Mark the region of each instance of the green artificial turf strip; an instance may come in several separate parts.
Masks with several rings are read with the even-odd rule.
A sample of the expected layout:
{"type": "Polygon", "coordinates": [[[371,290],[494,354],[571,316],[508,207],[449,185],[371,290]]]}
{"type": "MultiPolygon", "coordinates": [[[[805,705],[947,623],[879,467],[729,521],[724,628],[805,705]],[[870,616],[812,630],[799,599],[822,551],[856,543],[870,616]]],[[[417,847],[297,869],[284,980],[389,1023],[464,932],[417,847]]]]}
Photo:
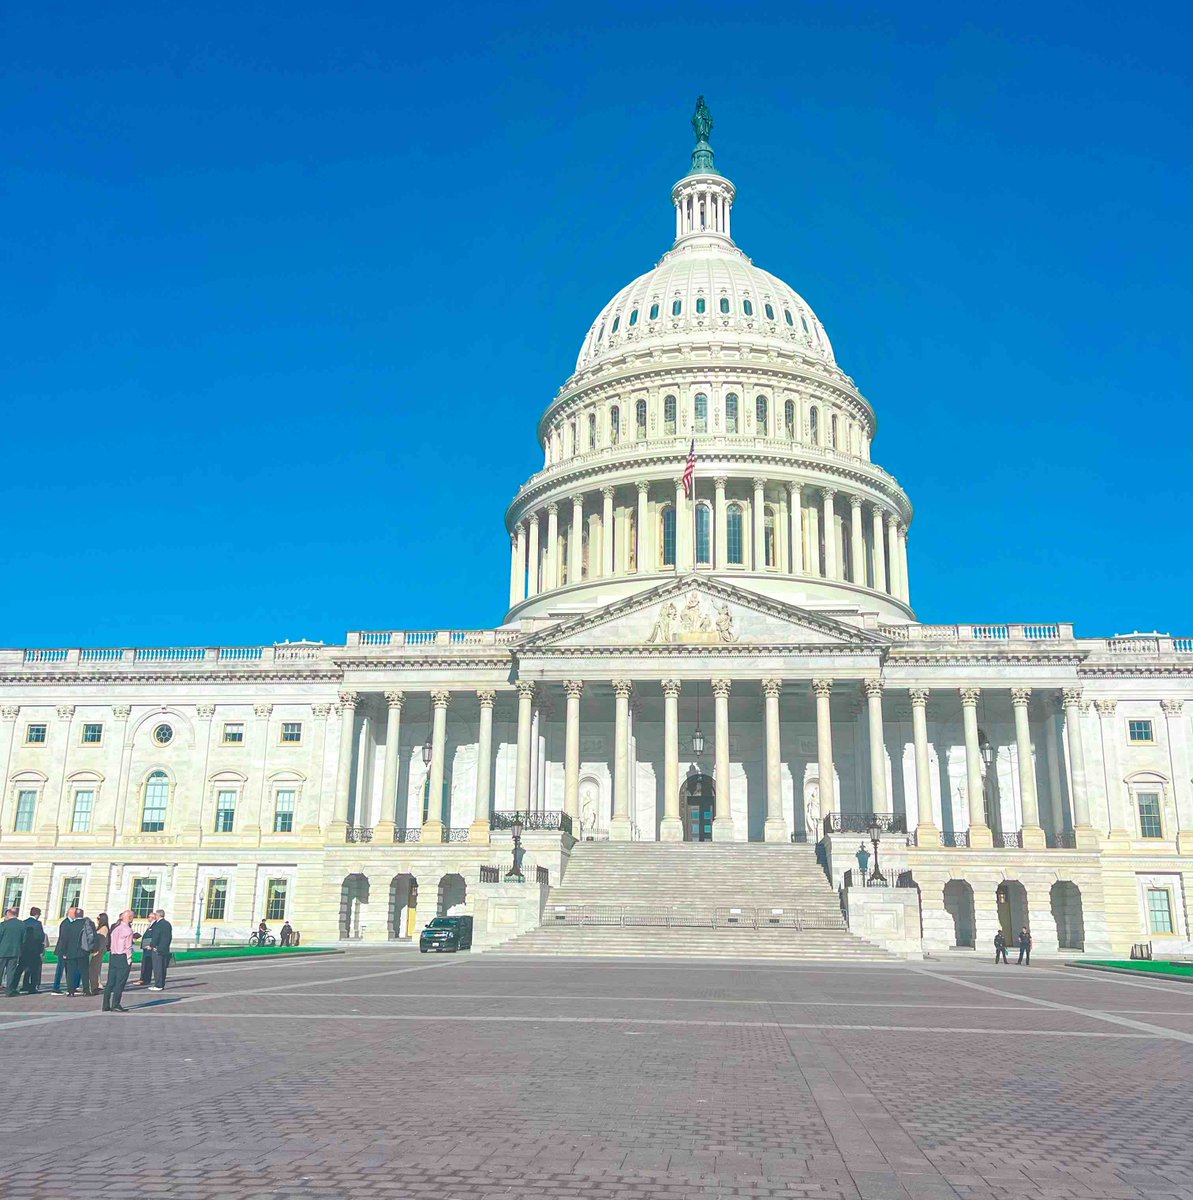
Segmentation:
{"type": "Polygon", "coordinates": [[[1176,976],[1193,976],[1193,964],[1176,963],[1153,960],[1092,960],[1083,965],[1095,967],[1103,967],[1176,976]]]}

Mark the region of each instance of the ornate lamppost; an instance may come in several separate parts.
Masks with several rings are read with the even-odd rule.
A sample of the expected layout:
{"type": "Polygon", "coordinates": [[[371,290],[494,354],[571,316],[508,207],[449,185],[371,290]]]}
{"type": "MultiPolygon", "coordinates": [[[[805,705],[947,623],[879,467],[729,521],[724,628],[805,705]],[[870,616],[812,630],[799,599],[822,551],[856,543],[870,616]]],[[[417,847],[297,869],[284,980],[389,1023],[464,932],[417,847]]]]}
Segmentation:
{"type": "Polygon", "coordinates": [[[872,816],[870,821],[868,830],[870,839],[873,846],[873,867],[868,880],[869,885],[879,884],[884,885],[886,880],[879,867],[879,844],[882,831],[882,826],[876,816],[872,816]]]}
{"type": "Polygon", "coordinates": [[[513,859],[511,868],[505,876],[505,881],[526,882],[521,868],[523,853],[521,846],[522,835],[524,827],[521,814],[515,813],[511,826],[511,830],[513,849],[513,859]]]}

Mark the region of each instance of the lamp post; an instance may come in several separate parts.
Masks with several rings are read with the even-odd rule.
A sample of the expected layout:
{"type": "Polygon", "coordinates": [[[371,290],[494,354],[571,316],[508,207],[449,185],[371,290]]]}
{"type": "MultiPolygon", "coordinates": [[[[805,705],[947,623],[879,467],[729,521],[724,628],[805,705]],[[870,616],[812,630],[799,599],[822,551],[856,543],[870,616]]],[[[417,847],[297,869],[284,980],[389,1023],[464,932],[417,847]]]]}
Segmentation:
{"type": "Polygon", "coordinates": [[[505,881],[525,882],[521,868],[522,854],[521,843],[524,826],[521,815],[515,813],[511,826],[511,831],[513,846],[513,859],[511,868],[505,877],[505,881]]]}
{"type": "Polygon", "coordinates": [[[876,883],[881,884],[886,884],[885,877],[880,870],[879,863],[879,844],[882,828],[876,816],[870,820],[868,833],[873,846],[873,867],[869,877],[868,883],[872,885],[876,883]]]}
{"type": "Polygon", "coordinates": [[[697,683],[696,688],[696,723],[694,731],[691,738],[691,749],[694,757],[698,759],[703,754],[705,743],[705,739],[702,731],[700,727],[699,708],[699,686],[697,683]]]}

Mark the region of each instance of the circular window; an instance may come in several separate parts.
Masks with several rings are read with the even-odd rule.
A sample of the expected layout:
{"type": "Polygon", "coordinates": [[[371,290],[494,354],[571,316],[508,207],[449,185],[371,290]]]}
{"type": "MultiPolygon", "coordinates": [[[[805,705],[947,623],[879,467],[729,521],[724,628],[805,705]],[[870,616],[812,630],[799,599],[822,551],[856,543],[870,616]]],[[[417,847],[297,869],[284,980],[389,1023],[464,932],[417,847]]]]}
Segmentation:
{"type": "Polygon", "coordinates": [[[171,726],[165,723],[157,725],[153,731],[153,738],[156,743],[160,745],[167,745],[173,740],[174,732],[171,726]]]}

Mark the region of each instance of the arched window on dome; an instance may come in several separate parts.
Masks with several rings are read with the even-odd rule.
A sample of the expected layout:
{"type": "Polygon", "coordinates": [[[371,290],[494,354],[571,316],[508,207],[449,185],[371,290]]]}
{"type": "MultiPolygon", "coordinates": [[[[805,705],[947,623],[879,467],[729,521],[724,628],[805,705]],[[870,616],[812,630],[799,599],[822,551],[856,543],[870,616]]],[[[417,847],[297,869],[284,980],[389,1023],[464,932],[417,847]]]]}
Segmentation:
{"type": "Polygon", "coordinates": [[[653,321],[659,317],[659,304],[656,302],[651,305],[649,312],[649,319],[653,321]]]}
{"type": "Polygon", "coordinates": [[[806,334],[810,334],[808,323],[805,317],[801,313],[801,322],[803,329],[806,334]]]}
{"type": "Polygon", "coordinates": [[[647,433],[647,403],[645,399],[639,399],[636,403],[635,409],[636,427],[636,437],[640,440],[645,440],[647,433]]]}
{"type": "Polygon", "coordinates": [[[620,441],[621,428],[620,419],[620,409],[615,406],[611,409],[610,418],[611,443],[615,445],[620,441]]]}
{"type": "Polygon", "coordinates": [[[765,314],[767,320],[772,321],[775,319],[774,310],[770,303],[765,303],[765,314]]]}
{"type": "Polygon", "coordinates": [[[812,406],[809,411],[809,440],[812,445],[820,445],[819,411],[817,407],[812,406]]]}
{"type": "Polygon", "coordinates": [[[784,314],[786,322],[788,326],[794,326],[793,316],[789,309],[784,309],[784,314]]]}
{"type": "Polygon", "coordinates": [[[628,324],[632,327],[636,326],[638,320],[639,310],[635,307],[631,312],[628,324]]]}
{"type": "Polygon", "coordinates": [[[707,501],[700,501],[696,509],[696,560],[697,566],[711,566],[712,560],[712,540],[711,536],[712,518],[712,510],[707,501]]]}
{"type": "Polygon", "coordinates": [[[719,304],[719,308],[721,313],[726,315],[730,313],[730,302],[728,298],[724,296],[721,296],[719,304]]]}
{"type": "Polygon", "coordinates": [[[777,567],[777,561],[776,514],[773,506],[766,506],[764,520],[764,555],[765,565],[768,569],[777,567]]]}
{"type": "Polygon", "coordinates": [[[682,300],[676,297],[673,301],[671,312],[673,316],[676,317],[680,316],[682,312],[682,300]]]}
{"type": "Polygon", "coordinates": [[[706,302],[704,297],[698,297],[695,303],[696,314],[704,314],[706,310],[706,302]]]}
{"type": "Polygon", "coordinates": [[[769,414],[768,401],[766,397],[760,395],[756,397],[756,431],[761,436],[769,436],[769,414]]]}
{"type": "Polygon", "coordinates": [[[677,401],[675,396],[669,394],[664,401],[664,434],[673,434],[676,432],[677,410],[677,401]]]}
{"type": "Polygon", "coordinates": [[[596,341],[600,342],[603,338],[605,330],[605,324],[603,321],[600,326],[599,330],[596,341]]]}
{"type": "Polygon", "coordinates": [[[838,417],[835,413],[831,415],[830,424],[831,445],[833,449],[838,449],[839,437],[839,424],[838,417]]]}
{"type": "Polygon", "coordinates": [[[596,449],[597,421],[595,413],[590,413],[588,416],[587,428],[588,432],[587,446],[590,451],[596,449]]]}
{"type": "Polygon", "coordinates": [[[729,565],[738,566],[743,566],[743,512],[741,506],[736,503],[731,503],[726,509],[726,552],[729,565]]]}
{"type": "Polygon", "coordinates": [[[743,300],[743,313],[748,317],[753,315],[753,306],[751,300],[747,298],[743,300]]]}
{"type": "Polygon", "coordinates": [[[698,393],[694,399],[694,409],[695,433],[706,433],[708,428],[708,399],[706,394],[698,393]]]}
{"type": "Polygon", "coordinates": [[[726,396],[726,432],[736,434],[738,431],[738,398],[736,394],[729,392],[726,396]]]}
{"type": "Polygon", "coordinates": [[[796,436],[795,413],[795,403],[791,400],[787,400],[784,408],[785,430],[788,438],[794,440],[796,436]]]}
{"type": "Polygon", "coordinates": [[[661,509],[660,516],[660,567],[674,567],[676,562],[676,517],[674,505],[668,504],[661,509]]]}
{"type": "Polygon", "coordinates": [[[617,333],[619,328],[620,320],[620,314],[614,318],[611,330],[611,335],[617,333]]]}
{"type": "Polygon", "coordinates": [[[568,422],[568,451],[569,456],[573,456],[579,452],[577,423],[575,417],[568,422]]]}

